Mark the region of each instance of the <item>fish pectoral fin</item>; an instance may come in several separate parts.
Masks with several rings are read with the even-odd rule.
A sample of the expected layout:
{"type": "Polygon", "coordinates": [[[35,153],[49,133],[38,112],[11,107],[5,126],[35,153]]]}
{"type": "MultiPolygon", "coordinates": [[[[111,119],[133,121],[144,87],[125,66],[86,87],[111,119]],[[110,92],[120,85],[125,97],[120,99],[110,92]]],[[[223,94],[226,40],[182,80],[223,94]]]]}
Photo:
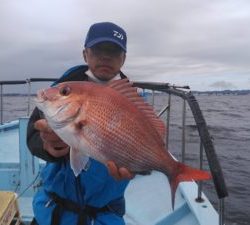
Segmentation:
{"type": "Polygon", "coordinates": [[[76,177],[77,176],[81,173],[82,170],[87,171],[90,166],[90,162],[89,157],[85,155],[80,151],[76,149],[72,148],[70,150],[70,164],[73,171],[76,177]]]}

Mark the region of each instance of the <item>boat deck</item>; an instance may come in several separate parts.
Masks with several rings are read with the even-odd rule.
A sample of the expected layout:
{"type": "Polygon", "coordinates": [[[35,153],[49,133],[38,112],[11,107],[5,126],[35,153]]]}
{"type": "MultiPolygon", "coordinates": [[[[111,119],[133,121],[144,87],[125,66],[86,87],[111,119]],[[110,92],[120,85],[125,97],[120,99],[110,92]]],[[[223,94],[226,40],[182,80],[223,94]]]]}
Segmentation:
{"type": "Polygon", "coordinates": [[[165,225],[169,224],[180,225],[185,224],[196,225],[200,224],[205,225],[218,224],[218,215],[206,197],[204,195],[204,202],[200,203],[196,202],[195,200],[197,196],[197,185],[193,182],[189,182],[181,183],[176,193],[175,204],[174,210],[172,209],[170,187],[167,179],[165,175],[159,172],[152,172],[152,174],[148,176],[138,176],[130,182],[125,194],[126,202],[126,214],[125,218],[128,224],[134,225],[137,224],[150,225],[154,224],[161,225],[165,225]]]}
{"type": "MultiPolygon", "coordinates": [[[[157,172],[152,172],[152,175],[142,176],[136,176],[130,183],[125,193],[126,203],[126,211],[125,220],[127,225],[165,225],[169,224],[176,225],[204,225],[219,224],[219,219],[217,213],[205,196],[203,196],[205,201],[201,203],[197,203],[195,200],[197,196],[197,185],[193,182],[185,182],[180,184],[178,189],[177,189],[175,201],[175,208],[173,211],[171,204],[171,194],[167,178],[164,174],[157,172]]],[[[17,192],[17,194],[22,193],[22,195],[18,200],[22,220],[27,223],[33,218],[32,205],[32,197],[34,193],[32,187],[23,193],[24,190],[28,187],[31,182],[23,181],[24,178],[21,164],[23,160],[18,160],[24,155],[22,151],[26,151],[25,154],[29,154],[32,160],[32,157],[24,144],[18,138],[25,133],[25,127],[18,129],[20,123],[16,121],[6,125],[0,125],[0,190],[5,190],[17,192]],[[21,188],[23,184],[25,187],[21,188]]],[[[23,123],[27,125],[27,119],[23,119],[23,123]]],[[[36,159],[41,169],[41,161],[36,159]]],[[[34,173],[32,180],[37,176],[34,173]]],[[[30,175],[25,172],[27,177],[30,175]]],[[[31,161],[35,163],[36,161],[31,161]]]]}

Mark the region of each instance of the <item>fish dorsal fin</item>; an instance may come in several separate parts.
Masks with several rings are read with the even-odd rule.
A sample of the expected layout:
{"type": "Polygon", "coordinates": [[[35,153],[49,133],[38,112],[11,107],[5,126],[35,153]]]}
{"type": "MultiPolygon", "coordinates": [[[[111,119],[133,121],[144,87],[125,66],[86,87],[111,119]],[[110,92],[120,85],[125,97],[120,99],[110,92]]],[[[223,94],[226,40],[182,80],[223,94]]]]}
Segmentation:
{"type": "Polygon", "coordinates": [[[122,80],[117,80],[109,82],[107,85],[121,94],[129,99],[132,103],[136,105],[136,107],[144,113],[151,123],[155,128],[157,132],[164,141],[166,129],[164,124],[156,115],[154,111],[153,107],[146,102],[144,100],[137,92],[137,88],[132,86],[134,84],[127,79],[120,79],[122,80]]]}

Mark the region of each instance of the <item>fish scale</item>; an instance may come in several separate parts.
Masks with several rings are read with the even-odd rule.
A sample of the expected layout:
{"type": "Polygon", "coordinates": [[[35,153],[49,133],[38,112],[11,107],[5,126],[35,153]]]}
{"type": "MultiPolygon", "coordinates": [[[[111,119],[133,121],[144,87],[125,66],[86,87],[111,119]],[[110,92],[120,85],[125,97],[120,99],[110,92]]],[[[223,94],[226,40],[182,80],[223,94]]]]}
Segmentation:
{"type": "MultiPolygon", "coordinates": [[[[131,130],[133,130],[133,133],[140,134],[142,131],[145,136],[148,133],[141,129],[139,125],[137,126],[131,126],[139,120],[130,119],[124,111],[122,111],[125,118],[126,123],[122,123],[125,125],[119,130],[118,128],[117,133],[113,130],[109,130],[108,134],[111,134],[106,136],[102,139],[110,140],[114,138],[124,137],[121,142],[120,141],[121,146],[125,144],[122,143],[127,143],[126,148],[118,155],[112,152],[116,153],[121,147],[119,146],[116,147],[117,142],[113,142],[111,147],[112,153],[109,149],[105,152],[111,156],[116,155],[116,161],[118,162],[118,166],[126,167],[130,166],[132,171],[141,171],[150,170],[153,168],[152,161],[159,163],[160,158],[155,153],[154,155],[155,151],[151,152],[148,148],[144,148],[144,152],[147,154],[136,154],[135,150],[137,147],[135,146],[140,146],[141,150],[144,144],[143,141],[143,134],[139,139],[138,135],[131,135],[131,130]],[[132,163],[136,161],[138,163],[132,163]],[[129,149],[128,145],[131,146],[129,149]],[[128,121],[131,120],[131,122],[128,121]]],[[[89,113],[92,117],[92,120],[96,122],[96,126],[100,126],[103,124],[97,121],[107,121],[111,122],[107,118],[115,112],[119,111],[118,104],[110,101],[105,102],[103,106],[104,110],[101,111],[101,114],[99,113],[98,108],[103,103],[101,98],[99,102],[102,102],[98,106],[98,101],[95,98],[95,104],[89,104],[90,108],[88,109],[89,113]]],[[[153,134],[154,132],[154,136],[158,136],[154,129],[147,132],[153,134]]],[[[106,130],[106,126],[102,127],[104,128],[99,127],[100,130],[106,130]]],[[[148,143],[149,146],[151,144],[155,141],[151,139],[151,143],[148,143]]],[[[147,124],[149,122],[144,120],[143,122],[147,124]]],[[[160,148],[158,145],[154,148],[160,148]]],[[[91,102],[91,99],[88,101],[91,102]]]]}
{"type": "MultiPolygon", "coordinates": [[[[111,141],[112,145],[112,151],[111,153],[108,149],[107,152],[109,152],[111,156],[112,154],[112,152],[118,152],[122,145],[125,141],[129,143],[133,146],[129,148],[130,149],[135,149],[135,146],[139,143],[135,141],[137,140],[130,135],[129,134],[130,129],[129,127],[126,129],[118,131],[118,133],[115,133],[114,130],[110,130],[108,137],[106,132],[106,137],[104,137],[104,139],[109,140],[114,138],[114,136],[120,140],[121,140],[120,143],[114,142],[111,141]]],[[[119,158],[116,160],[118,160],[123,163],[122,164],[121,166],[126,166],[126,161],[131,162],[129,161],[134,161],[135,155],[132,151],[128,151],[128,147],[127,145],[126,148],[119,154],[119,158]]],[[[144,162],[146,161],[144,155],[140,154],[138,154],[137,157],[138,162],[144,162]]],[[[96,122],[95,126],[99,126],[100,131],[105,129],[100,126],[103,125],[103,124],[96,122]]],[[[95,115],[99,114],[97,113],[93,114],[92,115],[92,119],[93,121],[97,121],[98,119],[95,115]]],[[[102,117],[105,117],[105,112],[104,112],[101,113],[103,114],[98,116],[100,116],[99,119],[100,120],[102,121],[102,117]]],[[[99,150],[100,147],[99,144],[95,143],[93,145],[97,144],[99,150]]],[[[125,123],[129,125],[131,123],[125,123]]],[[[102,148],[101,148],[101,150],[106,150],[102,148]]],[[[109,114],[111,112],[106,112],[107,113],[109,114]]],[[[112,111],[112,109],[109,110],[112,111]]],[[[139,171],[138,168],[137,171],[139,171]]],[[[149,151],[144,151],[147,152],[149,151]]]]}

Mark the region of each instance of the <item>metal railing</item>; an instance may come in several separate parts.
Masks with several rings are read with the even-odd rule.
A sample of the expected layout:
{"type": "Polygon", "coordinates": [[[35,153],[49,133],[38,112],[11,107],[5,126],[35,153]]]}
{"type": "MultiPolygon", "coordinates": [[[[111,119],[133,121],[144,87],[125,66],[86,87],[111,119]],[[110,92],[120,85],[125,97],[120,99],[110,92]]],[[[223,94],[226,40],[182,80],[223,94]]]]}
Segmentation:
{"type": "Polygon", "coordinates": [[[27,86],[27,91],[26,93],[28,98],[27,113],[28,117],[30,113],[30,106],[31,88],[31,83],[34,82],[52,82],[58,80],[55,78],[28,78],[30,79],[22,80],[14,80],[0,81],[0,124],[3,124],[3,116],[4,108],[3,99],[4,91],[3,87],[9,85],[13,85],[26,84],[27,86]]]}
{"type": "MultiPolygon", "coordinates": [[[[228,195],[228,193],[224,178],[220,164],[217,157],[215,149],[204,118],[201,110],[197,101],[195,97],[191,91],[185,91],[182,89],[189,89],[189,86],[178,87],[180,86],[173,86],[167,83],[138,82],[134,82],[134,86],[138,87],[144,90],[147,89],[152,91],[152,99],[154,96],[154,92],[159,91],[169,94],[167,106],[164,107],[162,111],[167,111],[167,117],[166,121],[167,127],[166,147],[168,148],[169,140],[169,127],[170,121],[171,99],[171,95],[177,96],[183,99],[182,129],[182,162],[186,161],[185,160],[185,153],[186,133],[185,129],[186,125],[186,103],[188,103],[195,121],[199,133],[200,143],[200,155],[199,159],[200,169],[203,169],[203,155],[204,149],[206,154],[208,163],[212,176],[218,199],[219,199],[219,224],[223,225],[225,220],[224,215],[224,200],[228,195]]],[[[202,180],[198,184],[198,191],[196,201],[199,202],[204,202],[201,196],[202,190],[202,180]]],[[[162,113],[158,114],[162,116],[162,113]]],[[[154,104],[154,99],[152,101],[154,104]]]]}

